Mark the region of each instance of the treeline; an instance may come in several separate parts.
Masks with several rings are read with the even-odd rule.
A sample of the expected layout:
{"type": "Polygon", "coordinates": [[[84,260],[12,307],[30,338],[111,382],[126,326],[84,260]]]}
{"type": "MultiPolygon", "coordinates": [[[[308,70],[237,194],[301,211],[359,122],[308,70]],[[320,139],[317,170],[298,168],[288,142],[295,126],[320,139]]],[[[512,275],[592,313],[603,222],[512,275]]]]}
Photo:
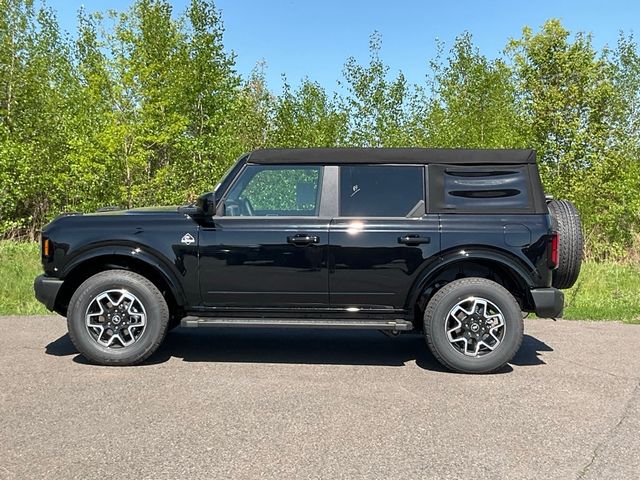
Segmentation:
{"type": "Polygon", "coordinates": [[[72,36],[61,31],[53,11],[29,0],[0,0],[0,236],[33,239],[43,224],[62,211],[91,211],[106,205],[136,206],[184,202],[211,188],[239,154],[259,147],[356,146],[392,146],[536,148],[547,193],[575,201],[582,212],[589,256],[596,258],[624,258],[637,246],[640,229],[640,55],[632,37],[621,35],[615,47],[596,50],[588,33],[571,34],[556,20],[547,21],[537,32],[525,27],[520,38],[509,40],[498,59],[486,57],[474,45],[470,34],[462,33],[449,50],[438,44],[439,55],[425,63],[425,83],[411,86],[401,73],[394,75],[380,57],[381,37],[375,33],[370,40],[370,58],[364,63],[348,58],[335,90],[306,78],[292,86],[285,78],[280,93],[268,90],[261,65],[245,79],[234,70],[234,57],[223,44],[223,22],[212,1],[194,0],[178,18],[167,0],[137,0],[128,11],[97,14],[78,13],[78,29],[72,36]]]}

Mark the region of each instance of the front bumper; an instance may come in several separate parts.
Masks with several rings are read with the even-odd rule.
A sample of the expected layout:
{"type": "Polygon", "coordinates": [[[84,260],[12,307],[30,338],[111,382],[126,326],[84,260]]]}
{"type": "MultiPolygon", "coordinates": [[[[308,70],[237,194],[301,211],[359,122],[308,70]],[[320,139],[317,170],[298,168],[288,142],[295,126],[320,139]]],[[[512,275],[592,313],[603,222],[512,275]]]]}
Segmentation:
{"type": "Polygon", "coordinates": [[[530,290],[533,301],[535,314],[539,317],[546,318],[557,318],[562,316],[564,305],[564,293],[555,288],[537,288],[530,290]]]}
{"type": "Polygon", "coordinates": [[[56,297],[63,283],[63,280],[56,278],[41,275],[35,278],[34,284],[35,298],[43,304],[44,304],[47,309],[51,311],[54,309],[56,297]]]}

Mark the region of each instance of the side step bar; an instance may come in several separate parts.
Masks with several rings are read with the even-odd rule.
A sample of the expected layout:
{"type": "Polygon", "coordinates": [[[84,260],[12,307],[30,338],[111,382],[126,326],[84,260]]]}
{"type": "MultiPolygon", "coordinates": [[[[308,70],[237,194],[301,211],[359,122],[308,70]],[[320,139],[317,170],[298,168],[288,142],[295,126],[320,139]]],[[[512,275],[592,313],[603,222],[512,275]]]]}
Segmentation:
{"type": "Polygon", "coordinates": [[[344,319],[306,319],[284,318],[229,318],[207,317],[197,317],[189,316],[183,318],[181,322],[182,326],[191,328],[198,327],[260,327],[275,328],[279,327],[296,328],[324,328],[347,329],[366,329],[400,331],[407,331],[413,329],[413,324],[409,321],[400,319],[392,320],[368,319],[364,320],[344,319]]]}

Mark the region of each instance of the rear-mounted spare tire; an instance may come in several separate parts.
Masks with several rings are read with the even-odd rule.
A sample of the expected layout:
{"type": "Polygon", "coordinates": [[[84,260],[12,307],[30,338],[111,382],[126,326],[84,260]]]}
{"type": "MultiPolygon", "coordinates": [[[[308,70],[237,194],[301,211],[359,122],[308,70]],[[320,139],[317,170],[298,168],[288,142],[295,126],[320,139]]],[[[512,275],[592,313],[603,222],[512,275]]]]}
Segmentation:
{"type": "Polygon", "coordinates": [[[553,287],[560,289],[567,289],[573,286],[579,275],[582,261],[583,243],[584,243],[579,213],[575,206],[572,202],[565,200],[551,200],[547,204],[552,221],[552,227],[559,234],[558,257],[558,267],[553,273],[553,279],[552,283],[553,287]]]}

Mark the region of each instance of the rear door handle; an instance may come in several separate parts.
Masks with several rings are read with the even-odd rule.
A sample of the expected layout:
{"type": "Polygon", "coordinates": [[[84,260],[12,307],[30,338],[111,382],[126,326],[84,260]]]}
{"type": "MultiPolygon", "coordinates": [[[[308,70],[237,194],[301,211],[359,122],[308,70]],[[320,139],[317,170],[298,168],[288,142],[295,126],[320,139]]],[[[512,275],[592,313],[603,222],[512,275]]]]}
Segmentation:
{"type": "Polygon", "coordinates": [[[424,237],[417,234],[409,234],[398,237],[398,243],[409,245],[429,244],[431,241],[430,237],[424,237]]]}
{"type": "Polygon", "coordinates": [[[319,237],[317,236],[305,234],[298,234],[287,237],[287,242],[291,244],[298,245],[306,245],[314,243],[319,243],[319,237]]]}

